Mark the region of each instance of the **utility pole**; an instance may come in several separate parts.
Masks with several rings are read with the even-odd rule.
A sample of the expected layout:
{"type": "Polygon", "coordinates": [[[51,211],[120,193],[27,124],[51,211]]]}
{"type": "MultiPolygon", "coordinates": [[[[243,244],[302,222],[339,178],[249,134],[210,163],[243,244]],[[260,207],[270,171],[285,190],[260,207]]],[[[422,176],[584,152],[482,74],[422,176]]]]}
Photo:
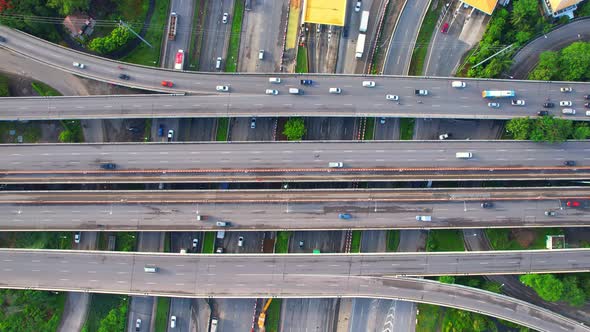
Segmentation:
{"type": "Polygon", "coordinates": [[[119,24],[129,29],[132,33],[146,44],[151,48],[153,48],[153,46],[148,42],[144,39],[131,28],[131,27],[121,20],[120,19],[119,24]]]}

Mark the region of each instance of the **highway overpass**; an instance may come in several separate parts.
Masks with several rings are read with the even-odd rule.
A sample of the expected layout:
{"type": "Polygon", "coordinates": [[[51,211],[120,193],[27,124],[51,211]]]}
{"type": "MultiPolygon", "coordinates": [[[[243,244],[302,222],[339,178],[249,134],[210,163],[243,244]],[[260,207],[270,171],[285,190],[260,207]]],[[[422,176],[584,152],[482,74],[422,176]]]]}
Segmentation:
{"type": "MultiPolygon", "coordinates": [[[[74,74],[101,81],[140,89],[176,93],[190,93],[198,96],[121,96],[46,98],[3,98],[0,107],[0,120],[88,119],[190,117],[305,116],[381,116],[423,118],[503,119],[526,116],[535,116],[547,98],[554,101],[571,100],[574,108],[580,109],[577,115],[567,117],[582,121],[590,120],[583,112],[583,95],[590,93],[590,83],[576,83],[475,79],[463,79],[468,85],[463,89],[452,88],[450,83],[454,78],[435,78],[396,76],[331,75],[232,74],[185,72],[127,64],[71,50],[6,27],[0,27],[0,33],[8,39],[0,46],[14,53],[74,74]],[[518,98],[526,100],[527,106],[523,107],[510,106],[509,102],[502,100],[500,109],[489,108],[482,96],[482,91],[490,89],[501,90],[515,90],[518,98]],[[286,90],[293,87],[303,88],[304,95],[290,95],[286,90]],[[414,89],[429,89],[429,95],[425,97],[415,97],[414,89]],[[299,78],[312,79],[315,83],[311,86],[299,86],[299,78]],[[229,85],[230,93],[219,93],[214,89],[218,85],[229,85]],[[574,93],[564,94],[559,92],[559,88],[567,85],[574,87],[574,93]],[[400,95],[400,104],[384,99],[387,94],[400,95]],[[376,82],[374,89],[362,87],[362,80],[372,80],[376,82]],[[282,77],[282,84],[271,84],[267,81],[270,76],[282,77]],[[278,96],[264,95],[265,90],[272,88],[281,91],[278,96]],[[174,88],[165,88],[160,84],[163,79],[174,82],[174,88]],[[342,94],[331,94],[327,91],[332,87],[342,88],[342,94]],[[87,66],[83,69],[72,66],[73,61],[83,63],[87,66]],[[120,73],[129,74],[130,80],[118,79],[120,73]]],[[[562,116],[561,109],[549,109],[550,114],[562,116]]]]}
{"type": "Polygon", "coordinates": [[[504,274],[508,273],[586,271],[590,270],[590,251],[586,249],[571,250],[443,253],[346,254],[298,255],[210,255],[60,251],[52,250],[20,250],[0,249],[3,267],[0,271],[1,288],[91,292],[180,297],[372,297],[407,300],[454,307],[494,316],[542,331],[590,331],[583,325],[549,311],[512,298],[480,290],[416,279],[398,278],[384,278],[384,276],[423,275],[504,274]],[[145,265],[158,267],[158,273],[144,273],[145,265]]]}
{"type": "Polygon", "coordinates": [[[176,190],[154,191],[17,191],[0,192],[0,227],[6,231],[72,231],[87,230],[110,231],[209,231],[222,229],[214,224],[218,221],[232,222],[229,231],[312,230],[362,229],[435,229],[553,227],[582,227],[590,225],[590,192],[587,187],[567,188],[511,188],[437,189],[379,189],[279,190],[232,190],[198,191],[176,190]],[[416,215],[432,215],[432,222],[416,221],[416,215]],[[567,207],[568,200],[580,201],[581,207],[567,207]],[[348,213],[353,217],[349,220],[339,219],[338,213],[348,213]],[[481,202],[494,203],[492,208],[481,208],[481,202]],[[546,210],[554,212],[554,216],[545,215],[546,210]],[[197,221],[197,214],[204,220],[197,221]]]}
{"type": "Polygon", "coordinates": [[[173,143],[45,144],[0,145],[4,154],[0,164],[0,173],[3,183],[110,183],[183,182],[277,182],[300,181],[318,182],[357,181],[498,180],[505,179],[590,179],[590,157],[586,157],[590,148],[590,141],[573,141],[556,144],[546,144],[522,141],[405,141],[331,142],[291,142],[173,143]],[[454,155],[458,152],[472,152],[473,159],[459,159],[454,155]],[[116,170],[101,169],[101,164],[112,163],[118,165],[116,170]],[[328,168],[330,162],[343,162],[344,168],[328,168]],[[576,167],[562,166],[565,160],[577,161],[576,167]]]}

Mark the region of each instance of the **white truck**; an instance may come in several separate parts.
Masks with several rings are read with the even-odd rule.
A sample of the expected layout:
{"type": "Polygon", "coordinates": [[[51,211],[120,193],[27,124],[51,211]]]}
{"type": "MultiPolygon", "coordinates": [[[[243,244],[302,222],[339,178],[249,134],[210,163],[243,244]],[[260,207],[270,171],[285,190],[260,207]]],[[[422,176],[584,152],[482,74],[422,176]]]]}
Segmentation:
{"type": "Polygon", "coordinates": [[[363,33],[365,33],[367,30],[369,18],[370,11],[363,11],[362,14],[359,27],[359,31],[363,33]]]}
{"type": "Polygon", "coordinates": [[[364,34],[359,34],[357,41],[355,56],[358,59],[362,58],[364,50],[365,44],[366,35],[364,34]]]}

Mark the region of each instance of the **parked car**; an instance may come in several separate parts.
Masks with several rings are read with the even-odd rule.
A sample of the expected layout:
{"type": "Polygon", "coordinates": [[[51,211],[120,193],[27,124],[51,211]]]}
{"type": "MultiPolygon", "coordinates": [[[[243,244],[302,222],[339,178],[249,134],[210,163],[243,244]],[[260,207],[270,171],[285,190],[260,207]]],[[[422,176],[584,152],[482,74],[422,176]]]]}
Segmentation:
{"type": "Polygon", "coordinates": [[[116,169],[116,164],[114,163],[104,163],[100,165],[101,168],[107,170],[111,170],[116,169]]]}
{"type": "Polygon", "coordinates": [[[511,99],[511,105],[516,106],[525,106],[525,100],[520,100],[522,99],[517,100],[513,99],[512,101],[511,99]]]}
{"type": "Polygon", "coordinates": [[[158,133],[157,131],[158,137],[163,137],[164,135],[164,125],[162,124],[160,124],[158,128],[158,133]]]}
{"type": "Polygon", "coordinates": [[[560,90],[562,92],[572,92],[573,90],[573,88],[569,87],[561,87],[560,90]]]}
{"type": "Polygon", "coordinates": [[[220,85],[216,86],[216,91],[223,92],[228,92],[229,90],[229,86],[225,85],[220,85]]]}
{"type": "Polygon", "coordinates": [[[256,127],[256,118],[254,117],[251,118],[250,127],[251,129],[255,129],[256,127]]]}
{"type": "Polygon", "coordinates": [[[309,79],[302,79],[301,81],[300,79],[300,84],[303,85],[312,85],[313,83],[313,81],[309,79]]]}
{"type": "Polygon", "coordinates": [[[167,137],[168,141],[172,141],[173,139],[174,134],[174,130],[173,129],[169,129],[168,132],[167,137]]]}
{"type": "Polygon", "coordinates": [[[74,242],[77,244],[79,244],[81,240],[81,232],[75,232],[74,237],[74,242]]]}
{"type": "Polygon", "coordinates": [[[578,207],[580,206],[580,202],[576,201],[567,201],[566,204],[566,206],[571,207],[578,207]]]}
{"type": "Polygon", "coordinates": [[[169,81],[163,80],[161,83],[162,86],[167,87],[173,87],[173,82],[169,81]]]}
{"type": "Polygon", "coordinates": [[[222,19],[222,23],[227,24],[228,22],[229,14],[227,13],[223,13],[222,19]]]}
{"type": "Polygon", "coordinates": [[[83,63],[73,62],[73,66],[78,68],[83,69],[85,68],[85,65],[83,63]]]}
{"type": "Polygon", "coordinates": [[[495,102],[490,102],[486,105],[488,105],[488,107],[493,108],[500,108],[500,104],[495,102]]]}
{"type": "Polygon", "coordinates": [[[361,8],[361,1],[357,1],[355,7],[354,11],[357,12],[359,12],[361,8]]]}
{"type": "Polygon", "coordinates": [[[265,92],[266,95],[278,95],[279,91],[278,93],[278,90],[272,89],[266,89],[265,92]]]}
{"type": "Polygon", "coordinates": [[[445,22],[442,27],[441,29],[441,33],[446,33],[448,32],[449,24],[448,22],[445,22]]]}
{"type": "Polygon", "coordinates": [[[537,115],[540,116],[548,116],[549,114],[549,112],[547,111],[541,111],[537,112],[537,115]]]}
{"type": "Polygon", "coordinates": [[[572,101],[561,101],[560,100],[559,105],[563,107],[566,106],[572,106],[572,101]]]}
{"type": "Polygon", "coordinates": [[[552,210],[548,210],[544,212],[545,216],[555,216],[556,214],[556,212],[552,210]]]}
{"type": "Polygon", "coordinates": [[[547,102],[543,104],[543,107],[546,108],[552,108],[556,105],[555,104],[551,102],[547,102]]]}
{"type": "Polygon", "coordinates": [[[481,207],[484,208],[491,208],[493,207],[493,203],[491,202],[483,202],[482,204],[481,202],[481,207]]]}
{"type": "Polygon", "coordinates": [[[564,166],[575,166],[576,164],[577,163],[573,160],[567,160],[563,162],[564,166]]]}
{"type": "Polygon", "coordinates": [[[371,88],[376,86],[374,85],[376,85],[374,81],[363,81],[362,84],[363,87],[369,87],[371,88]]]}
{"type": "Polygon", "coordinates": [[[390,94],[386,95],[386,100],[398,101],[399,100],[399,96],[397,95],[393,95],[390,94]]]}

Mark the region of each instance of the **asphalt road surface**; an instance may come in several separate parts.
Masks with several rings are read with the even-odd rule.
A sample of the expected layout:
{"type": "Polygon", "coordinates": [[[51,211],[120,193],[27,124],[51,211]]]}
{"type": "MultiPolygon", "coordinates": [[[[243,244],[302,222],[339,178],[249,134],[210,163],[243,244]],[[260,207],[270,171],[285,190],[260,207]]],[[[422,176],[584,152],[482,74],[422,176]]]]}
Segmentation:
{"type": "MultiPolygon", "coordinates": [[[[251,116],[251,108],[256,108],[259,116],[375,116],[504,119],[535,115],[547,97],[553,100],[573,100],[575,109],[582,107],[582,95],[590,91],[589,83],[567,83],[573,86],[576,92],[565,95],[559,92],[564,83],[494,80],[478,80],[464,79],[468,86],[463,89],[450,88],[450,78],[368,77],[349,75],[323,75],[307,76],[318,83],[304,88],[305,95],[289,95],[286,88],[299,87],[298,75],[282,75],[283,83],[272,85],[281,92],[276,96],[265,95],[264,90],[271,87],[268,81],[269,75],[256,74],[226,75],[183,72],[124,64],[131,80],[120,80],[118,76],[120,63],[73,51],[0,26],[0,33],[7,38],[7,42],[0,45],[66,71],[115,84],[139,88],[175,92],[194,92],[207,94],[198,96],[174,96],[78,97],[5,99],[0,110],[0,120],[118,118],[251,116]],[[511,106],[502,100],[502,108],[491,110],[481,96],[481,91],[486,89],[515,90],[518,98],[526,99],[527,107],[511,106]],[[221,84],[230,85],[230,93],[217,93],[214,86],[221,84]],[[400,104],[385,100],[386,93],[400,95],[400,104]],[[429,96],[417,98],[414,94],[414,89],[429,89],[429,96]],[[163,78],[174,82],[174,89],[163,88],[160,83],[163,78]],[[376,81],[376,88],[362,88],[362,80],[376,81]],[[328,94],[329,87],[341,87],[343,94],[328,94]],[[72,66],[72,60],[86,64],[85,70],[72,66]]],[[[567,117],[578,120],[590,120],[579,111],[579,115],[567,117]]],[[[554,110],[550,113],[561,117],[560,109],[554,110]]]]}
{"type": "MultiPolygon", "coordinates": [[[[187,0],[172,0],[170,6],[170,12],[177,12],[177,21],[176,36],[174,40],[168,40],[168,24],[166,27],[166,33],[164,33],[166,49],[163,58],[163,67],[168,68],[174,68],[175,58],[177,51],[180,49],[185,50],[185,65],[187,62],[186,57],[188,57],[189,45],[192,33],[193,19],[192,13],[194,12],[195,1],[187,0]]],[[[169,24],[169,17],[167,22],[169,24]]]]}
{"type": "Polygon", "coordinates": [[[551,312],[508,297],[462,286],[445,284],[420,279],[390,278],[378,277],[385,275],[414,275],[493,274],[571,271],[590,271],[590,251],[585,249],[491,252],[331,255],[203,255],[82,252],[47,250],[5,250],[0,250],[3,266],[0,277],[4,281],[3,288],[20,288],[79,291],[100,291],[117,293],[187,297],[236,297],[240,298],[257,296],[300,297],[373,297],[402,299],[451,306],[502,318],[542,331],[590,331],[587,327],[551,312]],[[155,265],[158,269],[157,273],[143,273],[145,265],[155,265]]]}
{"type": "MultiPolygon", "coordinates": [[[[233,1],[229,0],[219,0],[217,1],[205,1],[200,3],[207,5],[204,29],[202,32],[202,40],[199,63],[199,70],[210,72],[223,71],[230,59],[226,59],[227,53],[227,47],[231,31],[231,26],[233,18],[233,1]],[[216,70],[216,61],[218,57],[222,57],[221,67],[216,70]],[[222,22],[223,13],[228,13],[229,15],[227,24],[222,22]]],[[[173,76],[167,79],[175,80],[173,76]]],[[[164,79],[163,75],[157,80],[164,79]]],[[[192,11],[189,17],[192,17],[192,11]]]]}
{"type": "MultiPolygon", "coordinates": [[[[387,229],[430,229],[502,227],[579,227],[590,225],[588,188],[534,188],[454,190],[388,190],[236,191],[185,191],[49,192],[0,192],[0,213],[5,217],[0,223],[4,230],[48,230],[171,231],[217,230],[216,221],[232,222],[230,230],[252,230],[387,229]],[[417,221],[415,216],[431,215],[431,222],[417,221]],[[339,213],[349,213],[350,219],[339,219],[339,213]],[[494,205],[489,208],[481,208],[482,201],[494,205]],[[544,211],[554,211],[554,216],[546,216],[544,211]],[[578,202],[579,206],[568,206],[567,202],[578,202]],[[207,219],[197,222],[197,214],[207,219]]],[[[259,252],[262,240],[249,243],[256,247],[242,252],[259,252]]],[[[179,248],[191,248],[193,236],[189,235],[179,248]]],[[[362,251],[377,252],[374,248],[362,251]]],[[[180,251],[175,245],[173,252],[180,251]]],[[[180,245],[179,239],[173,242],[180,245]]]]}

